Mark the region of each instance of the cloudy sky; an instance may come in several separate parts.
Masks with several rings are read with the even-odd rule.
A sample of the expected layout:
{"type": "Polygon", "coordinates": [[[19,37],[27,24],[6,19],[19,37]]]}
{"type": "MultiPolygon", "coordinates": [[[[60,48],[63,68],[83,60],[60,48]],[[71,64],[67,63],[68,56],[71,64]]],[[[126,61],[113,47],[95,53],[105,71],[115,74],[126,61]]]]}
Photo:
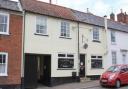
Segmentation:
{"type": "MultiPolygon", "coordinates": [[[[89,11],[94,14],[97,15],[102,16],[107,15],[108,17],[111,12],[117,13],[116,14],[120,12],[120,9],[123,9],[124,13],[126,11],[128,14],[128,0],[52,0],[52,3],[67,7],[72,8],[76,10],[79,10],[85,12],[87,11],[87,8],[89,8],[89,11]]],[[[40,1],[49,2],[49,0],[48,0],[42,0],[40,1]]],[[[13,0],[16,1],[18,0],[13,0]]]]}

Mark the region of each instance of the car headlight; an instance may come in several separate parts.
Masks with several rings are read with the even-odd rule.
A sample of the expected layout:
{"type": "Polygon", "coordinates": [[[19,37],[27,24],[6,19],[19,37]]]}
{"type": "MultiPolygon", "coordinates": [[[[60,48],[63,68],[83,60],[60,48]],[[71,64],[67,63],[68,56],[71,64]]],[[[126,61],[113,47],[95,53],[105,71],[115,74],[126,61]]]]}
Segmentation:
{"type": "Polygon", "coordinates": [[[113,74],[109,76],[109,80],[115,79],[113,78],[117,75],[115,74],[113,74]]]}

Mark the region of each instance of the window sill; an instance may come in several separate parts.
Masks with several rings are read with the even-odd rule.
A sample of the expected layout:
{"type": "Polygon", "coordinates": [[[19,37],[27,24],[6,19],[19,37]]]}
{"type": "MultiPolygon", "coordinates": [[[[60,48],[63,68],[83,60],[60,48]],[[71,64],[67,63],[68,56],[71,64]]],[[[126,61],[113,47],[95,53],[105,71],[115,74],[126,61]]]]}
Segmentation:
{"type": "Polygon", "coordinates": [[[45,36],[50,36],[48,34],[44,34],[34,33],[34,35],[45,36]]]}
{"type": "Polygon", "coordinates": [[[10,36],[9,35],[11,34],[7,33],[0,33],[0,35],[10,36]]]}
{"type": "Polygon", "coordinates": [[[116,42],[111,42],[112,45],[116,45],[116,42]]]}
{"type": "Polygon", "coordinates": [[[75,70],[77,69],[69,68],[59,68],[56,70],[75,70]]]}
{"type": "Polygon", "coordinates": [[[101,41],[97,40],[93,40],[93,42],[101,43],[101,41]]]}
{"type": "Polygon", "coordinates": [[[7,77],[9,75],[5,74],[0,74],[0,77],[7,77]]]}
{"type": "Polygon", "coordinates": [[[71,39],[73,38],[67,37],[60,36],[59,38],[70,39],[71,39]]]}

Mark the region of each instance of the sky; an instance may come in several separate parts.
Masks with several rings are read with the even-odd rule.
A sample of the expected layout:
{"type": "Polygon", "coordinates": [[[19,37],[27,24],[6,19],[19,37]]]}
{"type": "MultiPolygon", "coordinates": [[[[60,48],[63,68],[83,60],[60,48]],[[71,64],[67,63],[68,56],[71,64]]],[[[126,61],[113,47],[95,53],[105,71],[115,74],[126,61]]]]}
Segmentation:
{"type": "MultiPolygon", "coordinates": [[[[52,0],[52,3],[55,4],[63,6],[77,10],[84,12],[87,12],[87,8],[89,8],[89,12],[90,12],[96,15],[101,16],[107,15],[109,18],[110,13],[112,13],[112,12],[116,14],[121,12],[120,9],[124,10],[123,11],[123,12],[127,12],[128,14],[128,0],[52,0]]],[[[39,1],[49,2],[49,0],[41,0],[39,1]]],[[[14,0],[12,1],[16,1],[18,0],[14,0]]]]}

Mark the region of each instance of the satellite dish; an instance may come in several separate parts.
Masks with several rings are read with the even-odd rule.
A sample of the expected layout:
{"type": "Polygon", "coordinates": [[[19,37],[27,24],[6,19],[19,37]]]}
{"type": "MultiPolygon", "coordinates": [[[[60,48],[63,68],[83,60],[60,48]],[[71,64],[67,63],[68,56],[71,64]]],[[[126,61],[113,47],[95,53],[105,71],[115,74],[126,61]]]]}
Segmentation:
{"type": "Polygon", "coordinates": [[[83,46],[84,49],[87,49],[88,48],[88,44],[86,42],[83,46]]]}

